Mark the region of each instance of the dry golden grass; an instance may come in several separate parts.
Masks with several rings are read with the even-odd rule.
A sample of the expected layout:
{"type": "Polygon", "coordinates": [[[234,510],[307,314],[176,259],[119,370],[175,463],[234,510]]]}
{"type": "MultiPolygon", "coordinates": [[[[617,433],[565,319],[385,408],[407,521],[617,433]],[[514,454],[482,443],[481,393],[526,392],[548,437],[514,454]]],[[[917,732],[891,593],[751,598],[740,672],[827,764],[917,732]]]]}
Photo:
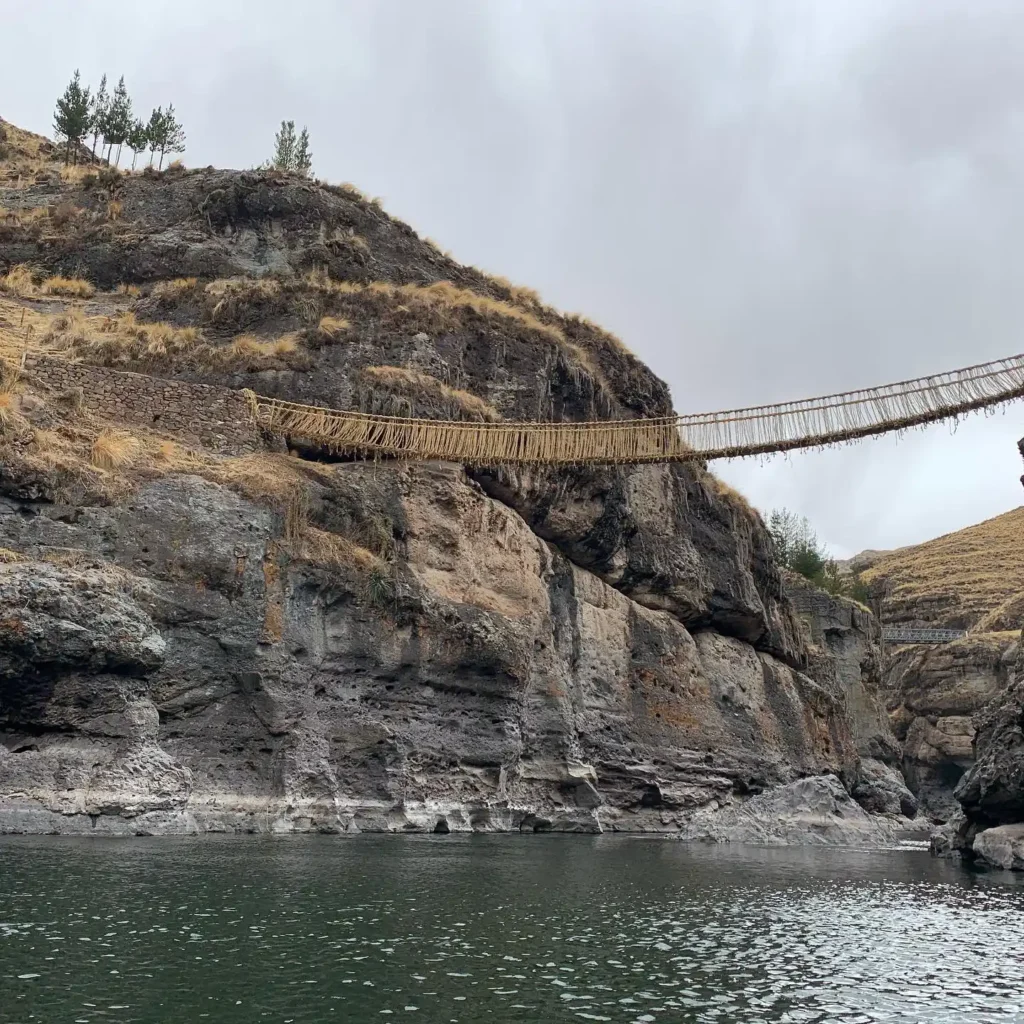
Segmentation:
{"type": "Polygon", "coordinates": [[[16,396],[10,391],[0,392],[0,436],[4,436],[22,433],[28,426],[27,422],[18,410],[16,396]]]}
{"type": "Polygon", "coordinates": [[[95,292],[94,286],[87,281],[77,278],[67,278],[60,276],[55,276],[44,280],[40,286],[40,292],[44,295],[84,299],[92,297],[95,292]]]}
{"type": "MultiPolygon", "coordinates": [[[[544,304],[538,292],[534,289],[514,283],[506,277],[499,275],[493,275],[484,273],[485,277],[491,284],[507,293],[510,300],[517,304],[528,307],[532,307],[549,312],[555,312],[544,304]]],[[[430,240],[426,240],[433,248],[437,248],[430,240]]]]}
{"type": "Polygon", "coordinates": [[[294,336],[287,335],[271,341],[263,340],[251,335],[243,335],[234,339],[229,347],[230,354],[235,360],[266,359],[284,356],[295,352],[297,348],[297,342],[294,336]]]}
{"type": "Polygon", "coordinates": [[[709,472],[704,472],[704,481],[713,493],[741,511],[747,516],[755,518],[759,515],[745,496],[730,485],[716,476],[709,472]]]}
{"type": "Polygon", "coordinates": [[[306,523],[298,531],[289,545],[289,552],[292,557],[321,566],[354,569],[364,573],[384,570],[386,563],[372,552],[341,535],[319,529],[306,523]]]}
{"type": "Polygon", "coordinates": [[[17,300],[0,290],[0,357],[8,360],[15,364],[19,362],[26,348],[38,346],[40,338],[45,334],[53,320],[53,312],[48,308],[31,305],[17,300]]]}
{"type": "Polygon", "coordinates": [[[11,268],[6,275],[0,278],[0,290],[14,296],[23,298],[35,295],[35,285],[31,271],[25,265],[18,265],[11,268]]]}
{"type": "Polygon", "coordinates": [[[392,411],[395,415],[411,415],[432,412],[444,419],[459,419],[466,418],[477,421],[496,422],[502,418],[492,405],[477,396],[464,390],[452,388],[428,374],[402,367],[382,365],[365,367],[362,374],[368,381],[411,401],[406,411],[392,411]]]}
{"type": "Polygon", "coordinates": [[[28,226],[43,222],[49,219],[49,207],[26,207],[12,208],[0,207],[0,222],[5,225],[28,226]]]}
{"type": "Polygon", "coordinates": [[[74,164],[61,167],[60,172],[61,181],[68,184],[79,184],[89,177],[96,175],[96,167],[88,164],[74,164]]]}
{"type": "MultiPolygon", "coordinates": [[[[376,315],[387,328],[442,333],[486,325],[540,337],[567,355],[571,364],[603,386],[603,375],[588,346],[579,344],[556,323],[547,322],[530,309],[444,281],[427,284],[395,284],[387,281],[361,282],[334,282],[322,269],[309,272],[302,279],[281,279],[272,277],[219,279],[201,287],[193,278],[156,285],[151,294],[164,305],[172,306],[199,300],[205,320],[222,328],[232,325],[240,327],[274,316],[293,314],[320,336],[306,334],[311,342],[337,339],[338,324],[376,315]]],[[[533,302],[533,292],[511,287],[524,302],[533,302]]],[[[619,344],[611,335],[602,334],[608,345],[619,344]]]]}
{"type": "Polygon", "coordinates": [[[106,429],[99,434],[93,444],[90,459],[91,463],[98,468],[105,470],[113,470],[124,469],[134,465],[139,456],[142,446],[140,441],[129,432],[106,429]]]}
{"type": "MultiPolygon", "coordinates": [[[[921,544],[887,553],[862,574],[862,579],[874,588],[888,587],[887,605],[912,611],[917,605],[924,621],[943,621],[955,616],[979,626],[1007,622],[1005,615],[1000,619],[1000,609],[1020,594],[1024,580],[1024,510],[1023,506],[995,518],[921,544]]],[[[1017,619],[1013,628],[1020,628],[1024,623],[1017,619]]]]}
{"type": "Polygon", "coordinates": [[[117,294],[133,298],[139,298],[143,292],[138,285],[122,283],[117,286],[116,291],[117,294]]]}
{"type": "Polygon", "coordinates": [[[158,283],[153,288],[151,293],[154,298],[167,302],[181,302],[201,291],[198,279],[194,277],[179,278],[158,283]]]}
{"type": "Polygon", "coordinates": [[[338,295],[366,297],[406,307],[413,311],[419,310],[442,313],[446,311],[456,313],[471,312],[483,319],[503,321],[540,335],[557,344],[568,344],[564,334],[558,327],[543,322],[531,313],[506,302],[459,287],[448,281],[441,281],[428,285],[396,285],[386,282],[363,284],[344,282],[334,285],[334,290],[338,295]]]}
{"type": "Polygon", "coordinates": [[[208,343],[200,329],[193,327],[178,328],[163,322],[140,322],[130,310],[112,317],[87,318],[77,309],[54,318],[42,340],[42,347],[95,364],[137,370],[169,365],[212,368],[224,367],[260,369],[269,364],[286,358],[297,351],[298,345],[293,334],[272,340],[262,340],[245,334],[229,344],[216,346],[208,343]]]}
{"type": "Polygon", "coordinates": [[[28,560],[23,554],[8,548],[0,547],[0,564],[12,564],[28,560]]]}
{"type": "Polygon", "coordinates": [[[343,318],[328,316],[322,316],[318,325],[318,330],[323,337],[331,341],[339,341],[343,333],[351,327],[350,321],[343,318]]]}

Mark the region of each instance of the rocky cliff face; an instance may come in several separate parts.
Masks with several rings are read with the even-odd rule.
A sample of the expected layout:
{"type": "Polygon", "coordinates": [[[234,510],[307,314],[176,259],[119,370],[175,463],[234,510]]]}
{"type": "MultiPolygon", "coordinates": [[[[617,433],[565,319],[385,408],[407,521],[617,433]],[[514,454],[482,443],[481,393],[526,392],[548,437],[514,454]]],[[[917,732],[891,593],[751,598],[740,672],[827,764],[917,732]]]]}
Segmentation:
{"type": "Polygon", "coordinates": [[[1019,584],[1024,572],[1024,548],[1020,541],[1024,520],[1024,508],[1019,508],[987,521],[924,543],[890,552],[864,552],[848,563],[869,585],[883,625],[970,630],[969,638],[949,645],[888,647],[880,685],[895,734],[903,748],[903,772],[923,811],[935,822],[946,821],[959,812],[954,787],[974,763],[975,716],[1004,692],[1011,677],[1024,606],[1019,584]]]}
{"type": "Polygon", "coordinates": [[[962,808],[944,828],[937,831],[932,840],[932,849],[941,855],[960,856],[996,867],[1024,870],[1024,643],[1018,643],[1009,683],[974,719],[973,762],[958,783],[954,793],[962,808]]]}
{"type": "Polygon", "coordinates": [[[918,801],[907,788],[902,772],[902,752],[900,742],[894,734],[883,702],[881,672],[880,630],[876,619],[868,610],[851,600],[827,594],[796,574],[786,573],[786,590],[803,625],[810,655],[809,672],[817,679],[829,679],[843,693],[853,740],[861,759],[857,781],[851,792],[861,806],[874,813],[913,818],[918,811],[918,801]]]}
{"type": "MultiPolygon", "coordinates": [[[[858,749],[889,765],[893,752],[846,640],[812,648],[802,637],[760,518],[698,465],[536,470],[362,461],[265,438],[255,455],[206,450],[156,416],[120,417],[85,388],[55,390],[42,370],[5,376],[0,462],[0,830],[117,833],[252,829],[319,830],[585,829],[680,830],[694,817],[808,776],[832,775],[850,790],[867,779],[858,749]]],[[[27,316],[35,345],[87,364],[337,406],[440,418],[620,418],[668,411],[668,389],[615,339],[583,319],[561,317],[529,292],[457,264],[355,192],[281,175],[210,171],[63,179],[47,169],[0,192],[0,204],[17,213],[0,230],[0,272],[22,263],[0,294],[0,341],[18,342],[27,316]],[[99,292],[84,299],[54,298],[46,274],[83,275],[99,292]]]]}
{"type": "Polygon", "coordinates": [[[26,559],[0,567],[3,742],[0,764],[2,828],[28,831],[155,831],[205,829],[675,829],[693,808],[816,773],[833,772],[852,780],[856,757],[839,694],[742,641],[711,631],[689,632],[671,613],[647,609],[574,564],[534,534],[513,511],[490,498],[457,466],[423,465],[383,473],[371,465],[340,468],[337,493],[359,506],[374,501],[401,520],[403,556],[384,583],[343,557],[326,565],[284,551],[272,513],[198,477],[175,476],[140,487],[125,507],[91,507],[4,502],[3,535],[26,559]],[[75,553],[66,566],[41,560],[55,552],[75,553]]]}
{"type": "Polygon", "coordinates": [[[922,810],[936,821],[946,821],[958,810],[954,790],[961,777],[974,764],[975,715],[1006,690],[1018,648],[1012,636],[982,634],[947,644],[898,648],[888,661],[886,672],[886,699],[896,736],[903,745],[903,769],[909,786],[921,802],[922,810]]]}

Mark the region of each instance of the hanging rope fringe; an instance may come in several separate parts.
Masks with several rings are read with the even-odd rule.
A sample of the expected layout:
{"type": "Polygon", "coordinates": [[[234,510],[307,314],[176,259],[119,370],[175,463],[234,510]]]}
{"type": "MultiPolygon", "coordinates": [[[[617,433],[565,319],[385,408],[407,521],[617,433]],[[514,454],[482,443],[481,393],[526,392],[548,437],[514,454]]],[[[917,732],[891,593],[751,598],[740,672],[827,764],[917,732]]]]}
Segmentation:
{"type": "Polygon", "coordinates": [[[477,422],[426,420],[341,411],[271,399],[244,391],[254,420],[268,431],[322,445],[336,452],[375,453],[407,458],[438,459],[477,464],[552,464],[660,462],[738,457],[829,445],[942,420],[1024,397],[1024,354],[929,377],[799,401],[716,412],[659,418],[588,422],[477,422]]]}

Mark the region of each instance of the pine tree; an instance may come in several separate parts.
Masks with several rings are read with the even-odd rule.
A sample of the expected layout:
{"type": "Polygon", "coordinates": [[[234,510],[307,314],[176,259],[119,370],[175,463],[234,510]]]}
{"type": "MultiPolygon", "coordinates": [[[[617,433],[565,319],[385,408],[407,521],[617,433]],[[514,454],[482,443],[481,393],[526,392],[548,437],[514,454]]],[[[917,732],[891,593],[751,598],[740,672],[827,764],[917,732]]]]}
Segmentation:
{"type": "Polygon", "coordinates": [[[132,170],[135,169],[137,157],[140,151],[144,151],[149,143],[148,125],[140,119],[135,119],[129,131],[125,140],[133,152],[132,170]]]}
{"type": "Polygon", "coordinates": [[[92,149],[92,156],[95,157],[98,140],[103,132],[103,127],[109,106],[109,96],[107,92],[107,77],[105,72],[102,77],[99,89],[93,97],[90,108],[89,129],[93,136],[92,149]]]}
{"type": "Polygon", "coordinates": [[[79,70],[77,68],[73,77],[62,96],[58,99],[54,117],[54,127],[57,137],[65,139],[65,165],[71,161],[72,147],[75,147],[75,155],[77,163],[77,147],[88,132],[91,101],[90,89],[82,89],[79,70]]]}
{"type": "Polygon", "coordinates": [[[132,105],[125,86],[124,78],[122,75],[112,98],[104,127],[104,137],[110,151],[115,144],[118,148],[114,166],[118,166],[122,147],[133,125],[132,105]]]}
{"type": "Polygon", "coordinates": [[[158,169],[162,169],[162,164],[165,153],[180,153],[185,151],[185,134],[182,126],[176,119],[173,104],[170,104],[160,119],[160,131],[159,144],[160,160],[158,169]]]}
{"type": "Polygon", "coordinates": [[[273,167],[280,170],[294,170],[295,158],[295,128],[294,121],[282,121],[280,130],[275,137],[275,151],[272,163],[273,167]]]}
{"type": "Polygon", "coordinates": [[[309,177],[311,172],[312,154],[309,148],[309,135],[307,127],[304,126],[299,136],[295,149],[294,168],[297,172],[305,177],[309,177]]]}
{"type": "Polygon", "coordinates": [[[163,124],[165,116],[161,106],[153,110],[146,128],[147,139],[150,152],[149,166],[151,167],[156,151],[160,148],[160,144],[163,133],[163,124]]]}

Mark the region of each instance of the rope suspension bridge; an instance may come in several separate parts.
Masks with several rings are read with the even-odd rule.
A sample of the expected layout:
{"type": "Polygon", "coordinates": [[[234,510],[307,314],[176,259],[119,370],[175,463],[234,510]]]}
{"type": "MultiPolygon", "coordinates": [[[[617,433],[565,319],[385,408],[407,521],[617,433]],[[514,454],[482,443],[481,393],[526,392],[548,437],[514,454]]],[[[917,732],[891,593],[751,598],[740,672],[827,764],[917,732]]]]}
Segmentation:
{"type": "Polygon", "coordinates": [[[454,421],[396,417],[297,404],[244,392],[254,421],[268,431],[311,443],[339,453],[359,453],[411,459],[436,459],[478,464],[599,464],[698,461],[759,455],[831,445],[947,420],[1024,397],[1024,354],[943,373],[880,386],[796,401],[701,414],[588,422],[454,421]]]}

